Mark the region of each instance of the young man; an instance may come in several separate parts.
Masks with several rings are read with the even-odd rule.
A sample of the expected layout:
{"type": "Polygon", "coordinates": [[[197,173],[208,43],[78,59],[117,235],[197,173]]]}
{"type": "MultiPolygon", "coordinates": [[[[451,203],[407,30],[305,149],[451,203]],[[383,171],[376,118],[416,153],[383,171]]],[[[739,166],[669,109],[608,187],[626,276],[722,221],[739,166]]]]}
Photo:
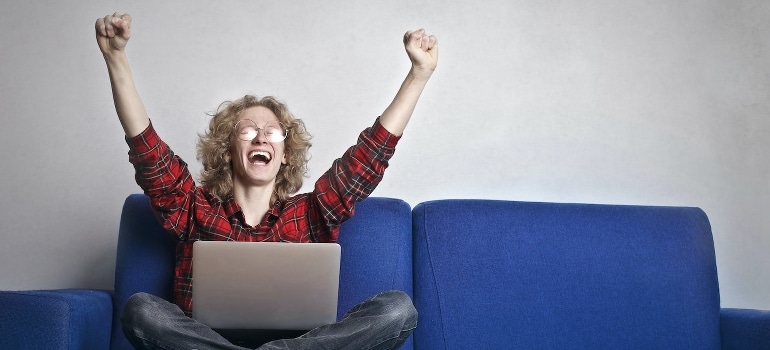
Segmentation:
{"type": "MultiPolygon", "coordinates": [[[[355,203],[368,196],[379,182],[397,143],[411,116],[419,97],[437,64],[438,46],[436,38],[420,30],[406,32],[403,39],[412,66],[394,99],[372,126],[361,133],[357,143],[345,152],[317,182],[311,193],[293,195],[300,187],[306,168],[309,137],[301,120],[294,118],[283,103],[271,97],[261,98],[250,96],[222,104],[210,122],[209,129],[198,142],[198,157],[203,164],[200,185],[195,184],[186,166],[156,134],[136,89],[125,51],[131,32],[131,16],[117,13],[97,19],[95,26],[97,41],[108,68],[115,106],[128,143],[130,160],[135,165],[137,182],[149,197],[153,208],[165,228],[179,239],[174,286],[174,304],[142,292],[130,298],[122,314],[124,332],[135,347],[145,349],[197,348],[240,349],[211,329],[189,317],[192,311],[192,243],[196,240],[327,242],[336,241],[341,223],[353,215],[355,203]]],[[[400,347],[416,326],[417,316],[411,301],[402,291],[388,291],[377,295],[351,309],[340,322],[315,329],[297,338],[274,341],[263,345],[259,349],[344,349],[391,349],[400,347]]]]}

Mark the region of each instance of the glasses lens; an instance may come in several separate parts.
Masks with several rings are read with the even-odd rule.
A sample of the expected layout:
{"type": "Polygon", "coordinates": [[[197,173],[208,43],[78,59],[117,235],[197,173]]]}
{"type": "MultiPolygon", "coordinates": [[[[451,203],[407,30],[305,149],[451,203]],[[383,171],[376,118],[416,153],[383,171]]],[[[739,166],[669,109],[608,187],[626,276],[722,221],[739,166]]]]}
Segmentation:
{"type": "Polygon", "coordinates": [[[283,141],[286,137],[286,131],[281,124],[269,124],[264,127],[263,131],[267,140],[271,142],[278,142],[283,141]]]}
{"type": "Polygon", "coordinates": [[[250,120],[240,120],[236,125],[236,134],[239,140],[246,141],[250,141],[254,139],[257,135],[258,131],[255,124],[250,120]]]}

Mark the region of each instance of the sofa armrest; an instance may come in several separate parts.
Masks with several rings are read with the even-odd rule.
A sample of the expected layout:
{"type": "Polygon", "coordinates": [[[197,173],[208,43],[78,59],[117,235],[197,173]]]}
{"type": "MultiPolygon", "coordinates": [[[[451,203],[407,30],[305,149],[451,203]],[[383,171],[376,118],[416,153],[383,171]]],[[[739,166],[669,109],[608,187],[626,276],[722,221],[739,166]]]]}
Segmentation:
{"type": "Polygon", "coordinates": [[[721,310],[720,321],[722,349],[770,349],[770,311],[760,310],[725,308],[721,310]]]}
{"type": "Polygon", "coordinates": [[[97,290],[75,289],[62,289],[58,290],[14,291],[0,291],[0,349],[108,349],[110,345],[110,334],[112,319],[112,299],[109,292],[97,290]]]}

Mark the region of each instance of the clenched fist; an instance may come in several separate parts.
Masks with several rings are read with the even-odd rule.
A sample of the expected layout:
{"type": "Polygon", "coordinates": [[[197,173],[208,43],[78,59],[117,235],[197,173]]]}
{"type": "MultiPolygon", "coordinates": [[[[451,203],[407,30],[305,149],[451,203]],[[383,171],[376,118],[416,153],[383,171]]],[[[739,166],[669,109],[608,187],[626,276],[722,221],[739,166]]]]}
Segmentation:
{"type": "Polygon", "coordinates": [[[420,29],[406,32],[403,39],[405,48],[414,68],[429,74],[436,69],[438,57],[438,42],[435,36],[426,34],[424,29],[420,29]]]}
{"type": "Polygon", "coordinates": [[[131,35],[131,18],[129,14],[125,14],[121,15],[117,12],[112,15],[108,15],[103,18],[96,19],[95,27],[97,42],[102,53],[106,55],[123,51],[131,35]]]}

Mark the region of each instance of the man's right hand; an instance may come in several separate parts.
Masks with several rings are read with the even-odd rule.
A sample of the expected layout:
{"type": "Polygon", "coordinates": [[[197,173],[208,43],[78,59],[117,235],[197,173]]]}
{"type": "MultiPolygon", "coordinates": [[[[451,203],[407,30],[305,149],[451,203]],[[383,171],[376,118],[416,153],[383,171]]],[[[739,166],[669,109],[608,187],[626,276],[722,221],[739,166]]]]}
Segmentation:
{"type": "Polygon", "coordinates": [[[128,14],[121,15],[117,12],[112,15],[108,15],[103,18],[96,19],[95,27],[97,42],[101,51],[105,56],[123,51],[131,35],[131,16],[128,14]]]}

